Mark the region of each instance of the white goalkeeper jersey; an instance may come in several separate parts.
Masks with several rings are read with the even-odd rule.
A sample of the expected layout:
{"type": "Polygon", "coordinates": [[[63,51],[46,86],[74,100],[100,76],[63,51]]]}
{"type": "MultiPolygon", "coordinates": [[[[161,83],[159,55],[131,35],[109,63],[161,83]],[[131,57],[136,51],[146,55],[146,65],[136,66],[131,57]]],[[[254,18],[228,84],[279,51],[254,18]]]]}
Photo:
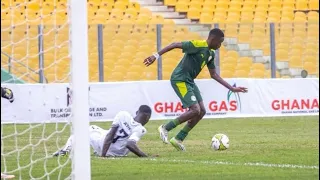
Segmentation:
{"type": "MultiPolygon", "coordinates": [[[[128,155],[129,151],[126,147],[127,141],[129,140],[133,140],[137,142],[139,141],[144,134],[146,134],[147,130],[139,123],[135,121],[134,120],[130,113],[123,111],[121,111],[116,115],[112,124],[112,126],[118,126],[118,129],[115,135],[112,143],[107,153],[108,156],[123,156],[128,155]]],[[[103,148],[104,138],[107,136],[103,136],[101,139],[102,143],[101,144],[101,149],[103,148]]]]}

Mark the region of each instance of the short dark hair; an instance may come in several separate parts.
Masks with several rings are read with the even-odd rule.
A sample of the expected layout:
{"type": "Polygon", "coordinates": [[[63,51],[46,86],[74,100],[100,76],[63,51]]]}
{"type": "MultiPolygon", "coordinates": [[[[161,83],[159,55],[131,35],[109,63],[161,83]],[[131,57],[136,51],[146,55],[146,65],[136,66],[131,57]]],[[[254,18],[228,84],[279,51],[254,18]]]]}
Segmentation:
{"type": "Polygon", "coordinates": [[[224,37],[224,34],[221,29],[217,28],[212,29],[209,33],[209,36],[213,36],[224,37]]]}
{"type": "Polygon", "coordinates": [[[139,108],[139,112],[151,114],[152,110],[151,109],[148,105],[141,105],[139,108]]]}

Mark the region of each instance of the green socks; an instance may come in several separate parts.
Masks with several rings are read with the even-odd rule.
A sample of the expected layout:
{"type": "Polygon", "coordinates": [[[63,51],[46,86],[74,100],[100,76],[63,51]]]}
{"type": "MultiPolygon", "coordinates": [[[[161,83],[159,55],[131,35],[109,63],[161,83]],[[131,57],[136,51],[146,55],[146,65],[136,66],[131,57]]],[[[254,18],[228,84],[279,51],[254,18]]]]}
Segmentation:
{"type": "Polygon", "coordinates": [[[183,141],[186,137],[188,134],[188,133],[191,129],[192,128],[188,127],[188,124],[186,124],[181,131],[177,134],[175,138],[178,140],[183,141]]]}
{"type": "MultiPolygon", "coordinates": [[[[186,138],[188,134],[191,129],[188,125],[189,124],[186,124],[181,131],[177,134],[175,138],[178,140],[182,141],[186,138]]],[[[164,125],[164,128],[168,131],[172,130],[173,129],[179,125],[181,123],[176,119],[173,120],[164,125]]]]}
{"type": "Polygon", "coordinates": [[[167,131],[169,131],[173,129],[181,123],[176,119],[173,120],[169,122],[164,126],[167,131]]]}

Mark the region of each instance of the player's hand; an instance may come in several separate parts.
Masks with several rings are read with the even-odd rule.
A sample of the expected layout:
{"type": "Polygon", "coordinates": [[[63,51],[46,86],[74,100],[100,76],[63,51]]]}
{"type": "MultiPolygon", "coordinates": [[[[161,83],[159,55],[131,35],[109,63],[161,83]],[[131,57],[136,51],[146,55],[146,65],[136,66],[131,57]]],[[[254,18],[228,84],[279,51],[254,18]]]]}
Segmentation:
{"type": "Polygon", "coordinates": [[[230,90],[233,92],[238,92],[247,93],[248,91],[248,89],[244,87],[234,87],[230,90]]]}
{"type": "Polygon", "coordinates": [[[143,63],[147,66],[151,65],[156,59],[156,57],[152,55],[152,56],[149,57],[145,59],[143,63]]]}

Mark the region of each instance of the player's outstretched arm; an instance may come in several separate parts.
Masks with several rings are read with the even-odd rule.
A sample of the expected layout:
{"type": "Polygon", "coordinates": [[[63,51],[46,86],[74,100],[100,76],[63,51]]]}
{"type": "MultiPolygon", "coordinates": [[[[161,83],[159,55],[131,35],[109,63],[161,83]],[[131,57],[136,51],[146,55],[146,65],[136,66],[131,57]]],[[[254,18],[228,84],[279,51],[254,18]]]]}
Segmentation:
{"type": "Polygon", "coordinates": [[[232,86],[223,79],[220,77],[221,76],[217,74],[215,69],[210,69],[209,67],[209,70],[211,78],[212,78],[218,82],[222,85],[227,88],[233,92],[241,92],[246,93],[248,91],[247,88],[243,87],[234,87],[232,86]]]}
{"type": "Polygon", "coordinates": [[[135,154],[139,157],[148,157],[146,154],[139,149],[135,140],[130,140],[130,138],[127,142],[126,146],[131,152],[135,154]]]}
{"type": "Polygon", "coordinates": [[[158,59],[161,55],[165,54],[165,53],[177,48],[182,49],[182,42],[176,42],[174,43],[173,43],[165,47],[158,52],[149,57],[144,60],[144,64],[147,66],[151,65],[154,61],[158,59]]]}
{"type": "Polygon", "coordinates": [[[104,140],[104,144],[103,145],[101,157],[106,157],[107,151],[108,151],[111,144],[117,131],[119,126],[112,126],[105,138],[104,140]]]}

